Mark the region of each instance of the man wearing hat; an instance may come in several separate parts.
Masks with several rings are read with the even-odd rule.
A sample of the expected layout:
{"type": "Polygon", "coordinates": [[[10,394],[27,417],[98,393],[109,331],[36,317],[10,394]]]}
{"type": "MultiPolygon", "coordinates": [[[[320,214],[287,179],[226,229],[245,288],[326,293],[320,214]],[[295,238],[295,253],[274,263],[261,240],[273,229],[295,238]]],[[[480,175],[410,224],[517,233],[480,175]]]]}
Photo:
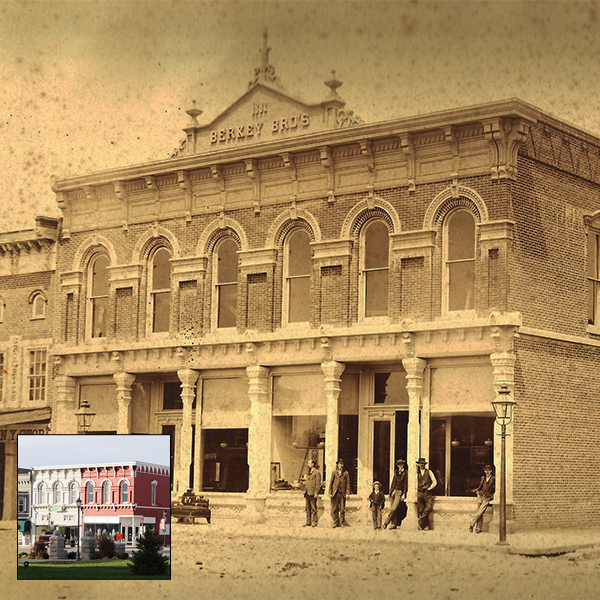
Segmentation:
{"type": "Polygon", "coordinates": [[[348,526],[345,520],[345,511],[346,501],[350,493],[350,488],[349,473],[344,470],[344,460],[339,458],[336,462],[336,468],[330,477],[329,492],[331,499],[331,514],[333,522],[333,527],[348,526]]]}
{"type": "Polygon", "coordinates": [[[418,479],[417,486],[418,524],[420,530],[429,530],[429,515],[433,508],[434,497],[431,491],[438,485],[434,473],[426,468],[427,462],[424,458],[419,458],[417,462],[418,468],[417,475],[418,479]]]}
{"type": "Polygon", "coordinates": [[[482,528],[483,516],[489,504],[493,500],[495,489],[495,478],[492,474],[493,467],[488,464],[484,466],[484,475],[482,476],[478,487],[472,490],[472,491],[477,493],[478,499],[478,508],[476,513],[470,523],[469,531],[472,532],[475,525],[476,527],[476,532],[481,534],[482,528]]]}
{"type": "Polygon", "coordinates": [[[395,529],[401,525],[402,520],[406,515],[400,516],[399,510],[406,497],[408,484],[408,480],[406,466],[406,461],[403,459],[397,459],[393,478],[390,487],[389,495],[391,500],[391,506],[385,521],[384,530],[392,522],[390,529],[395,529]]]}

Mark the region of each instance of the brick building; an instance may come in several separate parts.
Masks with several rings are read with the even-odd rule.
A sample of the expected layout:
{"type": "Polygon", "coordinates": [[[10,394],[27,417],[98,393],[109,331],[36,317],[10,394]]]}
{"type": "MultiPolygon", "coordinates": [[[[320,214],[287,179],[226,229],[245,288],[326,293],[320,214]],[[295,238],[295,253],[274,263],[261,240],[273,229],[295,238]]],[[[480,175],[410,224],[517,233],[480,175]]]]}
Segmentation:
{"type": "Polygon", "coordinates": [[[17,437],[19,433],[44,434],[48,432],[51,414],[52,386],[47,385],[50,374],[48,366],[53,340],[54,297],[56,278],[56,244],[59,220],[46,217],[36,217],[34,229],[0,234],[0,487],[0,514],[3,520],[16,527],[18,518],[17,491],[18,482],[17,459],[17,437]]]}
{"type": "MultiPolygon", "coordinates": [[[[75,412],[85,398],[96,413],[95,432],[172,434],[172,491],[175,498],[191,487],[208,495],[215,515],[275,520],[302,520],[303,500],[299,489],[307,458],[315,457],[327,476],[339,455],[345,458],[353,482],[348,521],[368,523],[365,499],[375,477],[388,487],[395,458],[406,457],[412,470],[419,455],[427,458],[439,481],[432,525],[465,527],[475,502],[472,492],[487,461],[499,465],[498,429],[491,404],[500,386],[507,386],[518,403],[507,441],[507,493],[509,529],[562,526],[598,521],[600,495],[588,473],[598,464],[600,376],[600,140],[517,99],[366,125],[347,107],[337,92],[341,82],[332,76],[324,101],[309,105],[284,92],[270,62],[266,43],[249,90],[211,122],[200,122],[201,109],[191,108],[183,142],[169,160],[65,178],[54,184],[63,217],[57,267],[53,433],[75,433],[75,412]]],[[[409,504],[414,511],[416,477],[409,477],[409,504]]],[[[416,528],[414,514],[405,524],[416,528]]]]}

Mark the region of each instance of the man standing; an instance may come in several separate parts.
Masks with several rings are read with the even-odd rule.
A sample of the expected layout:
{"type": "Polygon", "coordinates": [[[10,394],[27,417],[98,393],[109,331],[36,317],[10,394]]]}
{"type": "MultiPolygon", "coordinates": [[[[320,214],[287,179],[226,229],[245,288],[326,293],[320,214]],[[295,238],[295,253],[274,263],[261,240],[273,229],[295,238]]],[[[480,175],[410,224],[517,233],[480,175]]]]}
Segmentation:
{"type": "Polygon", "coordinates": [[[492,466],[488,464],[484,466],[484,475],[481,479],[478,487],[471,491],[478,493],[478,508],[476,513],[471,521],[468,531],[472,532],[475,525],[476,525],[476,532],[481,534],[482,528],[483,516],[489,504],[493,500],[495,489],[495,478],[492,474],[492,466]]]}
{"type": "Polygon", "coordinates": [[[429,530],[429,515],[432,511],[434,499],[431,490],[436,487],[437,481],[433,472],[426,468],[427,462],[424,458],[420,458],[417,462],[418,468],[417,477],[418,475],[417,490],[418,520],[419,530],[429,530]]]}
{"type": "Polygon", "coordinates": [[[321,487],[321,475],[317,465],[314,460],[308,460],[308,473],[306,477],[306,485],[304,494],[305,498],[306,518],[306,522],[305,526],[309,526],[316,527],[318,524],[317,501],[317,497],[321,487]]]}
{"type": "Polygon", "coordinates": [[[336,463],[336,469],[331,475],[329,487],[329,492],[331,499],[331,514],[333,522],[333,527],[345,526],[349,526],[345,520],[345,513],[346,501],[350,493],[350,488],[349,473],[344,470],[344,460],[338,459],[336,463]]]}
{"type": "Polygon", "coordinates": [[[407,471],[405,467],[407,462],[403,459],[396,460],[396,466],[393,478],[390,487],[389,495],[391,500],[391,506],[384,524],[384,530],[392,522],[390,529],[395,529],[401,524],[403,517],[399,519],[398,510],[401,504],[406,498],[408,482],[407,471]]]}

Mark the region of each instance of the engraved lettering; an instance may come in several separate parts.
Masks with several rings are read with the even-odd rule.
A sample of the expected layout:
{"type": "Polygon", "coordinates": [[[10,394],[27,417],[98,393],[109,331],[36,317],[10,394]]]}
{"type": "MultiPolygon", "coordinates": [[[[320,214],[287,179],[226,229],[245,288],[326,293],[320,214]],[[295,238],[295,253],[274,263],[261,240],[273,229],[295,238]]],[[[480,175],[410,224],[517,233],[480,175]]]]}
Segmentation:
{"type": "Polygon", "coordinates": [[[294,129],[297,128],[298,121],[296,116],[292,116],[290,119],[290,126],[289,124],[290,129],[294,129]]]}
{"type": "Polygon", "coordinates": [[[303,114],[301,117],[301,124],[304,126],[308,126],[309,124],[309,115],[307,114],[303,114]]]}
{"type": "Polygon", "coordinates": [[[277,133],[279,126],[278,120],[274,120],[272,124],[272,131],[277,133]]]}
{"type": "Polygon", "coordinates": [[[226,141],[226,130],[220,130],[219,135],[219,141],[226,141]]]}
{"type": "Polygon", "coordinates": [[[211,143],[216,143],[218,140],[218,134],[216,131],[212,131],[214,132],[211,132],[211,143]]]}
{"type": "Polygon", "coordinates": [[[244,132],[244,126],[241,126],[237,128],[237,137],[239,138],[243,138],[245,137],[244,132]]]}
{"type": "Polygon", "coordinates": [[[235,139],[235,131],[233,128],[229,128],[228,131],[228,140],[235,139]]]}
{"type": "Polygon", "coordinates": [[[247,137],[253,137],[254,133],[254,126],[253,124],[249,124],[247,127],[247,137]]]}
{"type": "Polygon", "coordinates": [[[288,124],[287,119],[283,118],[285,119],[281,119],[281,130],[288,129],[288,124]]]}
{"type": "Polygon", "coordinates": [[[259,135],[261,134],[261,130],[263,126],[263,125],[262,121],[261,123],[256,123],[256,131],[257,135],[259,135]]]}

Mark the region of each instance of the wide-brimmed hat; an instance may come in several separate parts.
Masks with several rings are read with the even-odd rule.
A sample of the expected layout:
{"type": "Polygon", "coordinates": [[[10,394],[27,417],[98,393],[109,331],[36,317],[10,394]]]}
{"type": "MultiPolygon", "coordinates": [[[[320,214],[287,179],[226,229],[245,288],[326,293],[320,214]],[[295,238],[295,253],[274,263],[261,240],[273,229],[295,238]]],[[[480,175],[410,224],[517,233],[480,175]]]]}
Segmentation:
{"type": "Polygon", "coordinates": [[[374,481],[373,484],[373,488],[375,485],[379,485],[381,488],[381,483],[378,481],[374,481]]]}
{"type": "Polygon", "coordinates": [[[484,466],[484,470],[493,470],[493,466],[489,464],[487,464],[484,466]]]}
{"type": "Polygon", "coordinates": [[[427,461],[422,457],[420,457],[416,462],[416,464],[427,464],[427,461]]]}
{"type": "Polygon", "coordinates": [[[336,464],[343,465],[345,464],[343,459],[339,458],[336,462],[336,464]]]}
{"type": "Polygon", "coordinates": [[[397,465],[404,464],[406,463],[405,459],[400,458],[400,459],[397,460],[395,464],[397,465]]]}

